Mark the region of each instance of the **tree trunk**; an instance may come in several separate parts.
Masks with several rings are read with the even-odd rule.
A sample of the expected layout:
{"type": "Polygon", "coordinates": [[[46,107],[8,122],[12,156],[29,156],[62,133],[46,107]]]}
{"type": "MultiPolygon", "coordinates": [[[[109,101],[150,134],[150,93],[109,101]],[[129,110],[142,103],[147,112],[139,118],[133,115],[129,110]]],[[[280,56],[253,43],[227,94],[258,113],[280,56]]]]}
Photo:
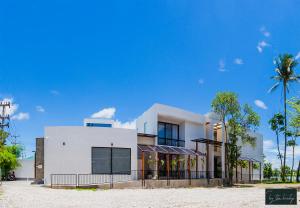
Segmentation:
{"type": "Polygon", "coordinates": [[[299,181],[300,168],[300,159],[298,163],[297,175],[296,178],[297,176],[296,181],[299,182],[300,180],[299,181]]]}
{"type": "Polygon", "coordinates": [[[280,151],[279,142],[279,135],[278,131],[276,131],[277,141],[278,154],[280,159],[281,164],[280,168],[282,169],[282,156],[280,151]]]}
{"type": "Polygon", "coordinates": [[[283,170],[283,180],[285,183],[286,179],[286,158],[287,142],[287,116],[286,107],[287,109],[286,102],[286,94],[287,88],[286,84],[287,84],[285,80],[284,83],[284,121],[285,119],[284,125],[285,129],[284,127],[284,134],[285,142],[284,149],[284,153],[283,170]]]}
{"type": "Polygon", "coordinates": [[[223,122],[225,134],[225,141],[223,141],[225,146],[225,178],[228,177],[228,170],[227,172],[228,168],[228,148],[226,144],[227,140],[228,140],[227,135],[228,137],[226,123],[224,119],[223,118],[223,122]]]}
{"type": "Polygon", "coordinates": [[[290,173],[291,177],[290,182],[292,182],[293,175],[294,161],[294,154],[295,146],[291,147],[293,148],[293,155],[292,162],[291,175],[290,173]]]}

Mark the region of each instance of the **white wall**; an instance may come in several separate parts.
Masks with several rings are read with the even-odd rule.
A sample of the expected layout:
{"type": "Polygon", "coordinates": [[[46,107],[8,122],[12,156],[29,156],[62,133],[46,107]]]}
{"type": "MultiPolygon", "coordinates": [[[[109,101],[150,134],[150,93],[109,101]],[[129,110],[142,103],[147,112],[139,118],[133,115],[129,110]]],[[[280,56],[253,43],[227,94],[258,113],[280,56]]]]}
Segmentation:
{"type": "Polygon", "coordinates": [[[263,164],[263,139],[262,135],[257,133],[251,132],[250,131],[250,136],[256,137],[256,144],[254,147],[249,144],[243,144],[241,140],[239,138],[238,145],[242,146],[241,151],[241,157],[246,157],[254,159],[262,162],[263,164]]]}
{"type": "Polygon", "coordinates": [[[114,147],[131,148],[131,170],[137,170],[137,134],[136,130],[112,128],[103,128],[99,127],[95,128],[83,127],[45,127],[45,142],[44,157],[45,163],[44,167],[45,175],[45,184],[50,184],[51,181],[50,174],[91,174],[92,170],[91,163],[91,147],[111,147],[112,142],[114,147]],[[64,141],[65,145],[62,145],[64,141]]]}
{"type": "Polygon", "coordinates": [[[34,177],[34,158],[30,159],[23,159],[19,160],[21,166],[16,169],[15,171],[15,175],[17,179],[33,179],[34,177]]]}

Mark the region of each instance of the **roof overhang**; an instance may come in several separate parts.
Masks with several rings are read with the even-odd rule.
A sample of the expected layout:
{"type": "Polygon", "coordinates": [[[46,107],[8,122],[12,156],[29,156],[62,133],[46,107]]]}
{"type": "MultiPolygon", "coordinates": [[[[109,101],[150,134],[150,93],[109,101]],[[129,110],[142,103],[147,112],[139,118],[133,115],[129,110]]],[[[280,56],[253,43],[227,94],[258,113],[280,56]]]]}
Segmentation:
{"type": "Polygon", "coordinates": [[[200,143],[204,143],[208,144],[206,143],[211,144],[217,146],[222,146],[223,142],[219,141],[213,140],[202,138],[199,138],[191,140],[193,142],[200,143]]]}
{"type": "Polygon", "coordinates": [[[158,146],[152,145],[146,145],[138,144],[138,149],[143,152],[156,152],[166,154],[184,155],[204,156],[207,155],[198,151],[197,152],[193,150],[184,148],[182,147],[168,146],[156,145],[158,146]]]}

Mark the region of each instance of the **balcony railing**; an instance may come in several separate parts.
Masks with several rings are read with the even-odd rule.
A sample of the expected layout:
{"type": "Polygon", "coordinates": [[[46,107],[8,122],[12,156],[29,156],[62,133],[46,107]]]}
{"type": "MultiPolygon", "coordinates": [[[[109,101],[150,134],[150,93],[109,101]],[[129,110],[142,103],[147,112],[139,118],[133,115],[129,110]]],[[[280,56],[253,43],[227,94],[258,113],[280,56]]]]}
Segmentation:
{"type": "Polygon", "coordinates": [[[158,145],[163,145],[174,146],[181,147],[185,147],[185,140],[179,139],[174,139],[162,138],[158,138],[158,145]]]}

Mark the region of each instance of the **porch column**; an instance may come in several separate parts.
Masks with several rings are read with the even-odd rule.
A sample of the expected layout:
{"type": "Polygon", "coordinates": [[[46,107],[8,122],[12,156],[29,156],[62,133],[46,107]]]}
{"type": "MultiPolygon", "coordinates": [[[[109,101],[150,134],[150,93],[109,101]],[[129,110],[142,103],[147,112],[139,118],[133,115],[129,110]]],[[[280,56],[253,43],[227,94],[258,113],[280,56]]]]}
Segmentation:
{"type": "MultiPolygon", "coordinates": [[[[240,166],[241,170],[241,183],[242,181],[242,165],[240,166]]],[[[241,162],[243,162],[242,160],[241,162]]]]}
{"type": "Polygon", "coordinates": [[[260,182],[262,180],[261,176],[262,166],[260,161],[259,165],[260,163],[260,171],[259,176],[260,182]]]}
{"type": "Polygon", "coordinates": [[[145,180],[144,173],[144,160],[145,154],[146,153],[142,152],[142,183],[144,186],[144,178],[145,180]]]}
{"type": "Polygon", "coordinates": [[[170,173],[170,167],[169,154],[167,154],[167,179],[169,179],[170,173]]]}
{"type": "Polygon", "coordinates": [[[198,164],[199,158],[197,157],[199,157],[197,153],[198,153],[198,142],[196,142],[196,177],[198,180],[199,176],[198,178],[199,174],[198,176],[199,172],[198,174],[199,170],[198,164]]]}
{"type": "Polygon", "coordinates": [[[207,178],[209,179],[210,178],[209,169],[209,144],[207,140],[206,145],[206,155],[207,153],[206,158],[206,170],[207,178]]]}
{"type": "Polygon", "coordinates": [[[189,154],[188,159],[188,167],[189,181],[190,186],[191,184],[191,157],[189,154]]]}
{"type": "Polygon", "coordinates": [[[236,147],[236,184],[238,181],[238,159],[237,146],[236,147]]]}
{"type": "Polygon", "coordinates": [[[179,180],[180,178],[180,155],[177,155],[177,176],[179,180]]]}
{"type": "Polygon", "coordinates": [[[156,161],[156,170],[155,170],[157,175],[157,179],[159,179],[159,164],[160,160],[159,162],[158,152],[155,153],[156,161]]]}
{"type": "Polygon", "coordinates": [[[249,168],[248,166],[249,170],[249,184],[251,181],[251,161],[249,159],[249,168]]]}
{"type": "Polygon", "coordinates": [[[190,159],[190,155],[188,155],[188,178],[191,179],[191,172],[190,159]]]}
{"type": "Polygon", "coordinates": [[[221,154],[221,159],[222,175],[223,180],[226,176],[225,171],[226,171],[225,162],[225,142],[226,144],[225,137],[225,130],[223,124],[222,127],[222,139],[221,154]]]}

